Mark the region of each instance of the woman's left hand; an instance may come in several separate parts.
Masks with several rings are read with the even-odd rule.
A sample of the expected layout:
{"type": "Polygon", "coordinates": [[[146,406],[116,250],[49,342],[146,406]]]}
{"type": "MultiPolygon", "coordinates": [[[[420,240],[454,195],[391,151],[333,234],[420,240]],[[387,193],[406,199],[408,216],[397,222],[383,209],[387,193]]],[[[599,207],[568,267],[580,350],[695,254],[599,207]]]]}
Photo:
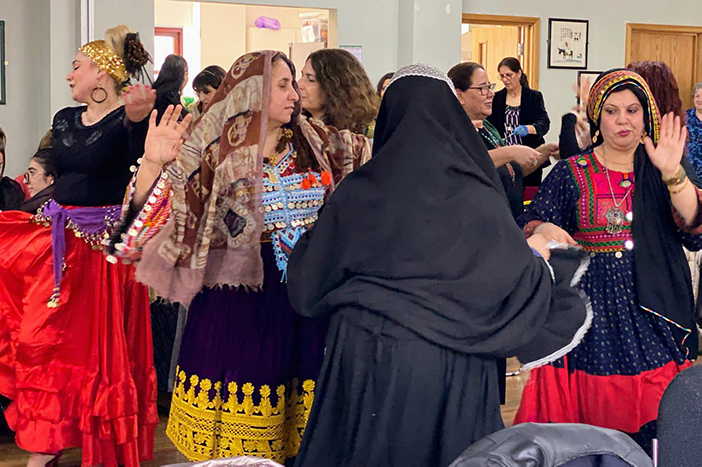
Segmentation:
{"type": "Polygon", "coordinates": [[[125,111],[130,121],[135,122],[140,122],[148,117],[154,106],[156,95],[156,91],[149,86],[136,83],[138,84],[130,86],[122,93],[122,97],[125,104],[125,111]]]}
{"type": "Polygon", "coordinates": [[[644,142],[646,150],[651,161],[660,171],[664,180],[673,178],[676,174],[679,168],[684,151],[687,135],[687,129],[682,124],[680,117],[676,117],[672,112],[664,116],[661,122],[659,144],[655,145],[650,137],[646,136],[644,142]]]}

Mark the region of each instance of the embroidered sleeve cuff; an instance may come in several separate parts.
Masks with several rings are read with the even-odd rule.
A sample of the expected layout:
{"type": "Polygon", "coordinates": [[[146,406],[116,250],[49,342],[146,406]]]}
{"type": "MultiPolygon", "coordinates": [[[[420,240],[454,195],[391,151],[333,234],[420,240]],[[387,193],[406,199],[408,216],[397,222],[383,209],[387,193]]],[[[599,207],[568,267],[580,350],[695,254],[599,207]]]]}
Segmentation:
{"type": "Polygon", "coordinates": [[[170,186],[167,173],[163,171],[161,175],[156,181],[148,198],[140,212],[135,213],[131,206],[136,184],[136,173],[128,187],[123,204],[121,220],[117,230],[118,236],[112,239],[113,244],[109,249],[108,261],[115,263],[118,258],[127,263],[137,261],[141,258],[143,247],[168,221],[171,211],[172,203],[170,186]]]}
{"type": "Polygon", "coordinates": [[[675,222],[679,229],[687,233],[696,234],[702,234],[702,190],[694,186],[697,195],[698,201],[698,212],[696,217],[691,224],[687,224],[685,220],[681,214],[673,206],[673,217],[675,222]]]}
{"type": "Polygon", "coordinates": [[[526,238],[527,238],[531,237],[534,233],[535,229],[539,226],[545,222],[538,220],[534,220],[529,222],[525,225],[525,226],[523,230],[526,238]]]}

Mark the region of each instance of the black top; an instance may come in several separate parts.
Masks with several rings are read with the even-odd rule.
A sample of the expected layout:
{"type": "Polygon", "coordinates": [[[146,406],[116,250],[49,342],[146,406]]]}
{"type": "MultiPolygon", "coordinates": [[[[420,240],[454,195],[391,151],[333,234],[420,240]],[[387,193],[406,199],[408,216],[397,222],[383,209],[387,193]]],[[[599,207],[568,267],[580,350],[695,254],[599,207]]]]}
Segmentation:
{"type": "MultiPolygon", "coordinates": [[[[177,106],[178,105],[182,105],[181,98],[181,94],[176,90],[170,90],[158,93],[153,107],[157,110],[157,124],[159,123],[165,111],[169,105],[177,106]]],[[[184,105],[181,109],[181,114],[180,119],[182,120],[188,113],[184,105]]]]}
{"type": "Polygon", "coordinates": [[[585,304],[576,302],[567,312],[551,314],[553,283],[546,263],[534,256],[512,217],[493,163],[473,125],[446,82],[411,75],[397,80],[386,91],[378,116],[372,160],[348,176],[331,196],[314,227],[299,240],[291,255],[288,270],[288,290],[291,303],[299,314],[313,317],[344,310],[379,314],[431,342],[456,351],[492,357],[519,356],[527,363],[564,347],[586,320],[585,304]]]}
{"type": "MultiPolygon", "coordinates": [[[[544,137],[548,132],[550,128],[550,120],[545,107],[543,96],[540,92],[523,86],[522,89],[519,119],[520,125],[534,125],[537,134],[522,137],[523,144],[534,149],[545,143],[544,137]]],[[[506,139],[505,128],[506,107],[507,89],[503,89],[496,93],[492,105],[492,114],[487,118],[497,129],[502,137],[506,139]]],[[[550,165],[550,161],[547,160],[543,165],[523,179],[526,186],[538,186],[542,177],[542,169],[550,165]]]]}
{"type": "Polygon", "coordinates": [[[24,193],[20,185],[14,180],[8,177],[2,177],[0,180],[0,211],[11,210],[16,210],[24,200],[24,193]]]}
{"type": "Polygon", "coordinates": [[[53,183],[38,193],[28,200],[22,203],[19,208],[20,211],[31,213],[36,213],[40,207],[42,207],[46,202],[50,201],[53,197],[55,186],[53,183]]]}
{"type": "MultiPolygon", "coordinates": [[[[512,169],[511,172],[506,164],[497,168],[497,172],[508,200],[512,214],[515,220],[524,212],[523,204],[524,200],[523,193],[523,181],[524,179],[521,167],[516,163],[508,163],[512,169]]],[[[478,129],[478,131],[488,151],[499,148],[491,139],[489,133],[485,128],[478,129]]]]}
{"type": "Polygon", "coordinates": [[[591,148],[581,149],[578,144],[576,133],[577,117],[572,113],[566,113],[562,118],[561,131],[559,137],[559,149],[560,159],[563,160],[575,155],[579,155],[591,148]]]}
{"type": "Polygon", "coordinates": [[[143,154],[145,137],[148,129],[148,118],[137,124],[128,121],[123,107],[116,109],[95,124],[86,127],[81,120],[81,114],[85,111],[85,107],[64,108],[55,115],[52,130],[52,150],[57,176],[55,182],[54,199],[58,204],[76,206],[100,206],[121,204],[132,173],[130,169],[143,154]]]}

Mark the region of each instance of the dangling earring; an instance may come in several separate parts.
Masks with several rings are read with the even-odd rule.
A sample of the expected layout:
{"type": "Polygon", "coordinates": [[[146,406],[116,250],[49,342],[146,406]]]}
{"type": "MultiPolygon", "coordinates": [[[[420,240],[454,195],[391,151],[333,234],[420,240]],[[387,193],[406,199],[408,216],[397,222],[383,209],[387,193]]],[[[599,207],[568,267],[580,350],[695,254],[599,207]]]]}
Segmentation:
{"type": "Polygon", "coordinates": [[[108,96],[108,94],[106,90],[99,84],[91,91],[90,96],[93,101],[98,104],[102,103],[107,100],[108,96]],[[101,90],[105,96],[101,99],[97,99],[94,95],[96,92],[100,92],[101,90]]]}
{"type": "Polygon", "coordinates": [[[600,132],[601,131],[597,130],[594,135],[592,139],[594,145],[595,144],[596,144],[598,140],[600,133],[600,132]]]}
{"type": "Polygon", "coordinates": [[[644,134],[642,134],[640,141],[641,144],[645,144],[645,139],[647,135],[645,132],[644,134]]]}

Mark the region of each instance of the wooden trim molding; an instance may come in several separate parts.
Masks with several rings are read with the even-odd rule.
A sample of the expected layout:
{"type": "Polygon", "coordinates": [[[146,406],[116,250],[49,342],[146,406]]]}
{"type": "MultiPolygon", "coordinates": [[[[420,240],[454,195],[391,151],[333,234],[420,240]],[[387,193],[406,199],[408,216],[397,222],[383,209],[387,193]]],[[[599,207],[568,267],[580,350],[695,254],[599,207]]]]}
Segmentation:
{"type": "Polygon", "coordinates": [[[540,42],[541,20],[537,17],[530,17],[482,14],[463,13],[462,18],[462,23],[486,25],[506,25],[527,27],[525,46],[528,51],[529,65],[525,71],[528,75],[531,88],[538,89],[539,85],[540,51],[540,42]]]}

